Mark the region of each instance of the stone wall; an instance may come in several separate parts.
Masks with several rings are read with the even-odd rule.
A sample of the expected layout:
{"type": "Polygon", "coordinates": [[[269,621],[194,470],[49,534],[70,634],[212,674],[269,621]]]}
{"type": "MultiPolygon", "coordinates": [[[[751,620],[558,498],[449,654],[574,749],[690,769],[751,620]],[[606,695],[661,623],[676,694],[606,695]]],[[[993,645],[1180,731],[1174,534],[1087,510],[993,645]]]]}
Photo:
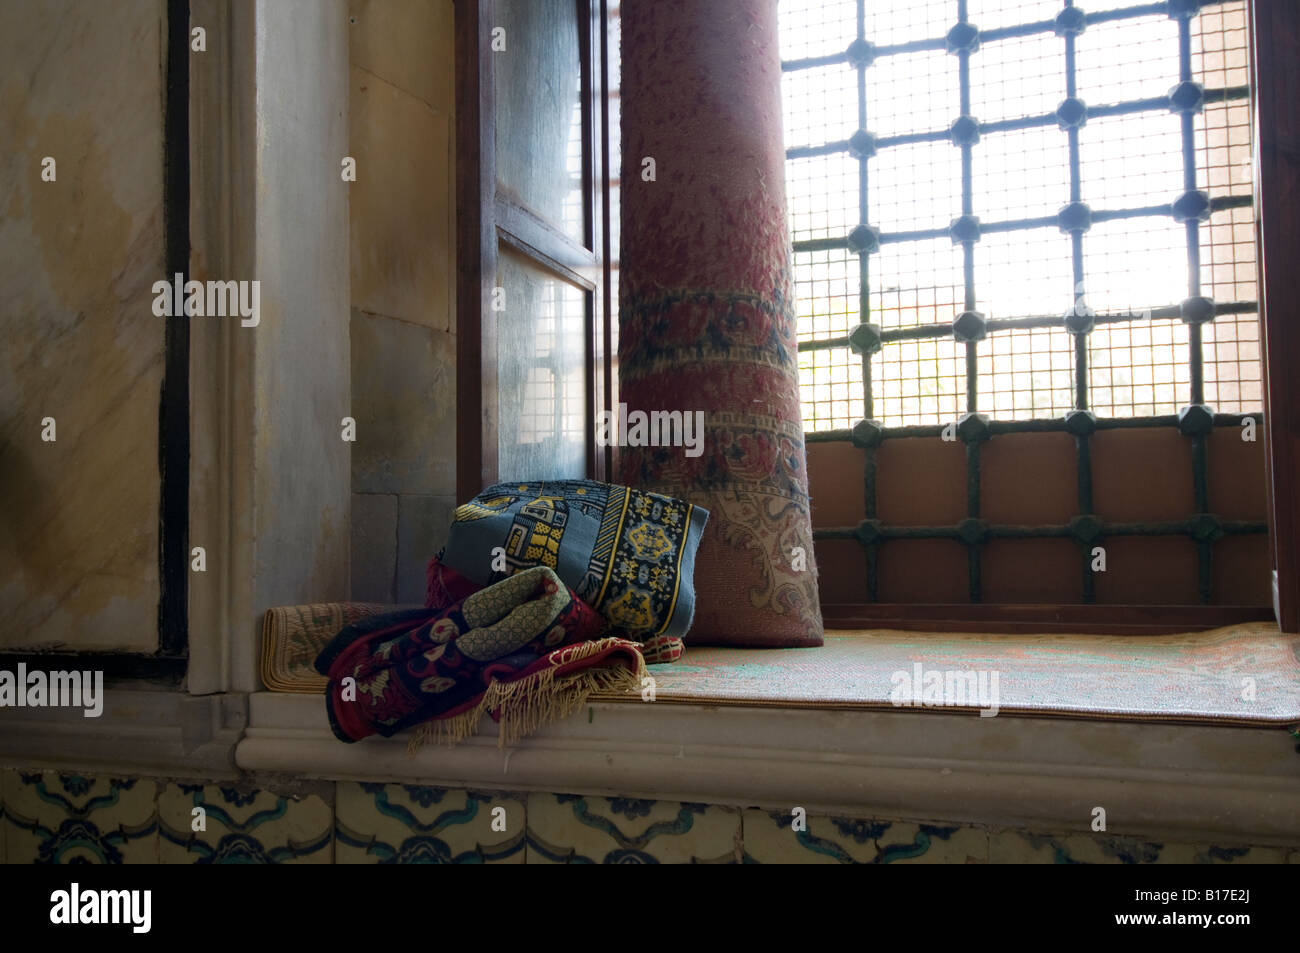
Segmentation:
{"type": "Polygon", "coordinates": [[[352,413],[357,422],[357,438],[352,447],[352,598],[363,601],[423,603],[425,564],[441,545],[455,505],[454,148],[454,78],[453,5],[451,0],[417,0],[400,4],[375,0],[350,0],[349,152],[357,161],[357,181],[350,185],[352,413]]]}
{"type": "Polygon", "coordinates": [[[42,4],[0,3],[0,58],[7,78],[0,82],[0,193],[6,197],[0,224],[0,299],[4,344],[0,367],[0,613],[8,622],[0,633],[0,649],[78,648],[153,651],[158,643],[160,477],[158,439],[166,319],[154,315],[152,284],[164,277],[163,204],[163,99],[166,7],[164,0],[107,3],[61,0],[42,4]]]}

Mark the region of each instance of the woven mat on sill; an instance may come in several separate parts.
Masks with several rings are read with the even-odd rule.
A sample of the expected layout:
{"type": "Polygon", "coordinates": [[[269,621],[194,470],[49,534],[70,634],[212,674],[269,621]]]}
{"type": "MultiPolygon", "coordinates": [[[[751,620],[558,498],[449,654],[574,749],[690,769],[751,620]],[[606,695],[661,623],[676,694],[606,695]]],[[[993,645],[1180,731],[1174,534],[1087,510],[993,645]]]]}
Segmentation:
{"type": "MultiPolygon", "coordinates": [[[[672,666],[653,667],[657,702],[832,709],[892,709],[901,698],[909,707],[937,711],[987,711],[996,674],[998,713],[1112,719],[1278,726],[1300,724],[1300,637],[1283,635],[1273,623],[1252,622],[1201,632],[1176,635],[1139,636],[934,633],[888,630],[828,630],[824,647],[799,649],[691,648],[672,666]],[[928,696],[925,685],[945,684],[942,695],[928,696]],[[961,705],[963,686],[971,691],[961,705]]],[[[366,603],[333,603],[269,609],[264,622],[262,677],[268,689],[281,692],[322,693],[327,682],[311,666],[318,652],[341,628],[368,615],[399,607],[366,603]]],[[[639,697],[610,699],[641,704],[639,697]]]]}
{"type": "Polygon", "coordinates": [[[346,602],[279,607],[268,610],[264,618],[261,664],[261,678],[267,689],[278,692],[323,694],[328,683],[313,667],[314,661],[326,644],[344,627],[372,615],[410,606],[398,606],[372,603],[346,602]]]}

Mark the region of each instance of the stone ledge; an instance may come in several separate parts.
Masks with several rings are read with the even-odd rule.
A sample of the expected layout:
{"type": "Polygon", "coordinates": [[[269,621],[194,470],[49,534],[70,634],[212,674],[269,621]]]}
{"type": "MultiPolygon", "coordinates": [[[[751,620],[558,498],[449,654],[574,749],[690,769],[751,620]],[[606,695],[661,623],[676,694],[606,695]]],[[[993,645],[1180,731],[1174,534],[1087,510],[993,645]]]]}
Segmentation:
{"type": "Polygon", "coordinates": [[[408,760],[406,737],[342,744],[329,732],[321,696],[258,693],[251,696],[249,727],[235,754],[239,768],[318,778],[417,782],[451,787],[569,792],[787,809],[798,804],[812,813],[987,824],[1001,827],[1088,832],[1094,806],[1106,808],[1109,833],[1181,840],[1208,838],[1263,845],[1300,843],[1300,757],[1287,733],[1278,729],[998,716],[994,718],[926,711],[849,711],[614,703],[600,702],[510,748],[498,749],[492,722],[486,721],[477,736],[454,748],[426,748],[408,760]]]}
{"type": "Polygon", "coordinates": [[[921,710],[850,710],[600,702],[508,749],[497,748],[494,725],[486,719],[477,736],[454,748],[424,748],[410,760],[405,737],[343,745],[329,732],[321,696],[274,693],[196,696],[167,691],[109,689],[103,717],[89,720],[78,710],[0,710],[0,764],[117,774],[222,780],[247,772],[289,780],[401,781],[451,787],[625,796],[784,810],[799,805],[818,815],[869,816],[1066,832],[1088,832],[1094,806],[1106,808],[1109,834],[1179,841],[1293,845],[1300,843],[1300,757],[1288,733],[1276,728],[967,714],[921,710]]]}
{"type": "Polygon", "coordinates": [[[0,765],[71,768],[90,772],[201,778],[215,780],[238,777],[233,754],[247,721],[247,695],[190,695],[175,691],[108,688],[102,716],[87,719],[80,708],[0,709],[0,765]]]}

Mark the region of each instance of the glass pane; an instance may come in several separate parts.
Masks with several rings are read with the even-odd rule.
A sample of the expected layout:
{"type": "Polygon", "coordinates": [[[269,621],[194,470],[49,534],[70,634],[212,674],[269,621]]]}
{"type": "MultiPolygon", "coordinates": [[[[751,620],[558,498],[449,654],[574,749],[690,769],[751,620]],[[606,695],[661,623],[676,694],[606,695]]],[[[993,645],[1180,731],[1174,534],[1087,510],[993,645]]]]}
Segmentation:
{"type": "Polygon", "coordinates": [[[580,104],[579,34],[576,5],[572,0],[497,0],[494,28],[504,28],[505,35],[495,34],[506,47],[493,53],[496,72],[496,154],[498,186],[503,196],[527,207],[580,243],[585,244],[582,179],[582,120],[580,104]]]}
{"type": "Polygon", "coordinates": [[[505,290],[505,309],[498,315],[499,477],[501,481],[579,478],[586,475],[586,447],[585,292],[543,270],[509,248],[501,246],[498,265],[498,286],[505,290]]]}
{"type": "MultiPolygon", "coordinates": [[[[1142,319],[1127,331],[1122,325],[1098,327],[1089,338],[1092,409],[1103,415],[1163,414],[1189,398],[1186,326],[1145,320],[1148,310],[1176,304],[1189,294],[1187,232],[1165,212],[1184,186],[1184,143],[1180,119],[1158,101],[1141,110],[1091,117],[1078,133],[1080,196],[1096,212],[1129,211],[1132,218],[1096,219],[1082,242],[1084,285],[1076,287],[1071,239],[1055,226],[990,229],[1053,216],[1071,195],[1069,137],[1053,122],[1017,129],[985,130],[972,154],[971,203],[985,230],[973,253],[976,308],[992,320],[1063,314],[1081,292],[1092,309],[1142,319]]],[[[948,141],[888,142],[892,135],[946,131],[960,109],[959,60],[941,49],[893,50],[877,57],[865,74],[864,100],[859,104],[856,71],[843,62],[785,71],[782,82],[787,147],[840,143],[857,125],[861,107],[869,131],[884,141],[869,159],[865,222],[880,228],[886,242],[868,260],[869,319],[886,329],[950,322],[964,306],[963,250],[947,238],[898,240],[898,233],[944,227],[962,208],[961,152],[948,141]]],[[[1191,144],[1197,185],[1215,198],[1250,197],[1252,164],[1246,0],[1207,4],[1190,22],[1192,78],[1214,95],[1195,118],[1191,144]]],[[[967,0],[970,20],[985,30],[1028,24],[1024,36],[988,37],[970,60],[970,111],[982,124],[1051,114],[1067,93],[1065,43],[1051,28],[1062,0],[967,0]]],[[[1249,307],[1241,315],[1221,314],[1202,330],[1205,398],[1232,409],[1258,410],[1261,374],[1252,304],[1257,297],[1253,211],[1249,208],[1219,208],[1199,229],[1199,294],[1249,307]]],[[[1090,25],[1076,43],[1076,91],[1090,107],[1163,97],[1179,78],[1178,21],[1133,0],[1087,0],[1088,12],[1132,8],[1140,13],[1090,25]]],[[[1073,401],[1072,384],[1062,373],[1073,346],[1058,328],[995,333],[978,346],[981,410],[1009,419],[1058,414],[1073,401]]],[[[948,393],[960,396],[966,370],[923,343],[885,348],[872,362],[876,415],[887,422],[935,422],[930,414],[949,412],[948,393]]],[[[842,150],[824,156],[786,158],[788,203],[793,241],[841,237],[859,221],[859,161],[842,150]]],[[[843,335],[857,323],[858,278],[855,257],[799,251],[793,263],[801,343],[843,335]]],[[[822,56],[846,48],[856,35],[856,4],[839,0],[781,0],[782,55],[787,59],[822,56]]],[[[865,38],[879,46],[943,36],[957,14],[954,0],[865,3],[865,38]]],[[[841,365],[855,372],[856,355],[805,351],[800,354],[806,429],[846,428],[857,421],[833,393],[841,365]]]]}

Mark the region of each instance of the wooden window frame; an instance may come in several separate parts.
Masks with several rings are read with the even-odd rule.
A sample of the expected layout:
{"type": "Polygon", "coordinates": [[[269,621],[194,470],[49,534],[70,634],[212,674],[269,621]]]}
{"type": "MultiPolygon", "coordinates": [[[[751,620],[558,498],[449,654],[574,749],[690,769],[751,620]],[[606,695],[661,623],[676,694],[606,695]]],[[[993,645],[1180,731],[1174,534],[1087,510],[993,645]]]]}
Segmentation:
{"type": "Polygon", "coordinates": [[[1294,264],[1300,257],[1300,121],[1293,104],[1300,100],[1300,5],[1289,0],[1247,0],[1252,120],[1256,162],[1254,179],[1257,243],[1258,296],[1264,388],[1268,527],[1274,599],[1272,607],[1219,605],[977,604],[822,603],[827,627],[885,627],[897,629],[988,632],[1062,632],[1124,634],[1165,634],[1208,629],[1243,622],[1276,620],[1284,633],[1300,633],[1300,411],[1300,392],[1287,369],[1300,366],[1300,332],[1296,302],[1300,300],[1300,274],[1294,264]]]}
{"type": "Polygon", "coordinates": [[[1300,633],[1300,462],[1300,393],[1295,376],[1300,364],[1300,268],[1300,119],[1296,106],[1300,96],[1300,5],[1290,0],[1250,0],[1249,10],[1255,155],[1254,178],[1262,353],[1264,369],[1265,422],[1270,542],[1273,567],[1274,610],[1283,632],[1300,633]]]}
{"type": "Polygon", "coordinates": [[[583,150],[584,243],[578,243],[509,198],[497,194],[495,131],[495,68],[491,46],[493,0],[455,0],[456,83],[457,318],[457,497],[462,503],[498,479],[499,434],[497,318],[488,303],[496,281],[499,244],[505,244],[537,266],[583,290],[585,301],[586,421],[586,474],[593,479],[608,480],[611,462],[609,448],[597,447],[593,425],[598,410],[610,408],[612,319],[608,254],[610,231],[608,148],[608,84],[607,11],[604,0],[573,0],[578,11],[583,150]]]}

